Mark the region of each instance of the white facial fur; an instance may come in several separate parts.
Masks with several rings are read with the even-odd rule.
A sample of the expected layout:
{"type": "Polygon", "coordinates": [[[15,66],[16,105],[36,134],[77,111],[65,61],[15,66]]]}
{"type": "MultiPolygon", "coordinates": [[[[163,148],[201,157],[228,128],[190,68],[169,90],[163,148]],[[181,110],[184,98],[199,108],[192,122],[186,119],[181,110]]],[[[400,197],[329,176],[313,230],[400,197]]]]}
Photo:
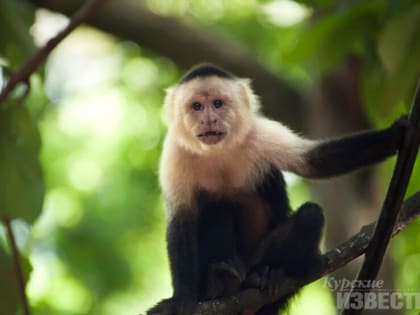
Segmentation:
{"type": "Polygon", "coordinates": [[[177,137],[175,137],[183,147],[197,154],[210,154],[214,152],[218,152],[227,147],[231,148],[241,143],[250,130],[253,123],[253,119],[259,108],[259,104],[257,99],[249,85],[249,81],[245,79],[227,79],[214,76],[194,79],[171,88],[167,92],[167,96],[165,102],[165,112],[170,134],[172,130],[176,131],[177,137]],[[221,100],[224,105],[219,109],[213,109],[212,115],[216,118],[217,122],[211,127],[204,125],[199,112],[192,110],[192,103],[197,102],[210,107],[212,101],[216,99],[221,100]],[[224,134],[220,141],[212,141],[216,143],[204,143],[197,135],[209,130],[214,130],[224,134]]]}

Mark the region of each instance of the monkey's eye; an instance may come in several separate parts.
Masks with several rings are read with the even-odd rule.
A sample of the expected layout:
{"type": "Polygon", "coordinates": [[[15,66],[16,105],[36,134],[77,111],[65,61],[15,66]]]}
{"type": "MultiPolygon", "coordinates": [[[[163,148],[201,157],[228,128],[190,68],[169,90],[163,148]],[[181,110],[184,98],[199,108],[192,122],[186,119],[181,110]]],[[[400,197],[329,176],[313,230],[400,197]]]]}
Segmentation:
{"type": "Polygon", "coordinates": [[[213,105],[215,108],[219,108],[223,105],[223,101],[219,99],[213,101],[213,105]]]}
{"type": "Polygon", "coordinates": [[[194,102],[192,105],[193,110],[197,111],[201,110],[202,106],[202,104],[198,102],[194,102]]]}

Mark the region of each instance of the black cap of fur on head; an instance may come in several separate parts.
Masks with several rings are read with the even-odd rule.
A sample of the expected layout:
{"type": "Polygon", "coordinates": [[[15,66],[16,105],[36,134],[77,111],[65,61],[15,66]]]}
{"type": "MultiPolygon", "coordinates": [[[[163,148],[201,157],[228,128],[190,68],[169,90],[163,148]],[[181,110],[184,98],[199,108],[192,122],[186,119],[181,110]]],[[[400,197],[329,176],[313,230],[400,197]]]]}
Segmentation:
{"type": "Polygon", "coordinates": [[[202,63],[193,67],[180,79],[179,84],[185,83],[196,78],[201,78],[213,76],[216,76],[227,79],[234,79],[236,78],[233,74],[222,69],[216,66],[209,63],[202,63]]]}

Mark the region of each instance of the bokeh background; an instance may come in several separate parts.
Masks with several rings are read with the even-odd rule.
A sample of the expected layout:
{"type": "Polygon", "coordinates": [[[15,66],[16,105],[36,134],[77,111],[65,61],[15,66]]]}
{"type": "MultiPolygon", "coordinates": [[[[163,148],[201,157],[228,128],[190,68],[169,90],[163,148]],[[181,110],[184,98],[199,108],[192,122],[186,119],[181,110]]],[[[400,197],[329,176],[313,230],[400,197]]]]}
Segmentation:
{"type": "MultiPolygon", "coordinates": [[[[420,69],[420,2],[413,0],[301,0],[146,0],[110,0],[88,22],[68,36],[48,58],[46,64],[31,77],[29,94],[23,97],[24,87],[19,87],[3,106],[9,109],[0,111],[0,217],[14,217],[12,224],[26,272],[28,293],[33,315],[139,314],[162,298],[171,295],[170,277],[165,247],[165,215],[157,178],[159,156],[165,129],[162,118],[162,104],[165,88],[175,83],[188,67],[200,61],[214,62],[242,76],[252,78],[257,93],[261,96],[267,116],[278,119],[309,138],[330,137],[368,128],[384,128],[409,109],[420,69]]],[[[308,200],[315,200],[325,208],[328,224],[325,234],[324,249],[332,248],[376,218],[396,159],[391,159],[375,167],[327,181],[303,181],[292,174],[287,174],[291,203],[295,207],[308,200]]],[[[9,73],[67,24],[70,16],[83,2],[75,0],[50,1],[0,0],[0,83],[5,83],[9,73]]],[[[420,222],[414,222],[392,241],[380,278],[384,279],[387,287],[403,292],[420,292],[420,222]]],[[[0,315],[22,314],[4,226],[0,226],[0,315]]],[[[334,296],[329,293],[324,279],[307,286],[293,303],[290,314],[335,314],[334,296]]],[[[359,260],[332,276],[353,279],[357,270],[359,260]]],[[[420,165],[416,165],[407,196],[420,188],[420,165]]],[[[385,314],[418,314],[418,310],[392,310],[385,314]]]]}

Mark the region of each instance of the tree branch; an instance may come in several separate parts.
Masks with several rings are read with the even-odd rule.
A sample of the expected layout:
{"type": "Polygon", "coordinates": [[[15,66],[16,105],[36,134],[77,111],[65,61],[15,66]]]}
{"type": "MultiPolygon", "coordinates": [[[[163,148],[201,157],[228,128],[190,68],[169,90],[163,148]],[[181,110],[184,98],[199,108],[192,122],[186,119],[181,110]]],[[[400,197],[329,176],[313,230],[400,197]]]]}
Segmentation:
{"type": "MultiPolygon", "coordinates": [[[[157,54],[169,58],[181,67],[188,68],[197,63],[205,61],[216,63],[226,68],[239,76],[252,78],[257,94],[261,96],[264,106],[265,114],[275,119],[280,119],[295,129],[302,130],[302,100],[299,92],[256,60],[255,55],[245,47],[235,40],[215,31],[210,31],[198,25],[190,26],[175,18],[166,16],[160,16],[147,9],[141,1],[125,0],[110,1],[99,10],[89,21],[91,25],[120,38],[128,39],[157,54]]],[[[43,8],[69,15],[81,4],[83,0],[27,0],[43,8]]]]}
{"type": "MultiPolygon", "coordinates": [[[[284,279],[282,289],[275,298],[271,298],[258,289],[248,289],[241,292],[234,296],[200,303],[194,315],[208,315],[236,313],[247,308],[267,304],[273,302],[282,296],[286,295],[342,267],[365,252],[374,232],[376,221],[362,228],[360,232],[355,235],[345,242],[323,255],[324,261],[324,266],[322,270],[302,281],[298,281],[294,279],[284,279]]],[[[396,235],[416,218],[420,215],[420,191],[419,191],[403,203],[397,223],[392,232],[392,236],[396,235]]]]}
{"type": "MultiPolygon", "coordinates": [[[[378,273],[388,244],[392,236],[393,231],[409,181],[419,148],[420,142],[420,80],[419,80],[409,116],[411,125],[404,140],[403,145],[399,152],[396,165],[381,212],[375,231],[366,253],[364,261],[357,277],[357,280],[372,280],[376,279],[378,273]]],[[[343,315],[360,314],[364,308],[354,309],[350,308],[343,311],[343,315]]],[[[348,296],[350,300],[352,295],[360,290],[355,287],[348,296]]]]}
{"type": "Polygon", "coordinates": [[[27,81],[32,73],[34,73],[37,69],[45,60],[54,48],[68,35],[98,9],[106,0],[91,0],[86,3],[74,14],[66,28],[63,30],[53,38],[48,41],[46,45],[37,51],[15,72],[11,75],[7,83],[0,94],[0,104],[3,102],[18,83],[27,81]]]}
{"type": "Polygon", "coordinates": [[[29,304],[26,294],[25,289],[25,281],[19,253],[13,231],[11,225],[11,220],[8,218],[3,218],[3,222],[6,228],[7,237],[11,252],[14,266],[14,270],[16,274],[17,286],[19,291],[19,295],[21,300],[23,312],[24,315],[30,315],[30,311],[29,304]]]}

